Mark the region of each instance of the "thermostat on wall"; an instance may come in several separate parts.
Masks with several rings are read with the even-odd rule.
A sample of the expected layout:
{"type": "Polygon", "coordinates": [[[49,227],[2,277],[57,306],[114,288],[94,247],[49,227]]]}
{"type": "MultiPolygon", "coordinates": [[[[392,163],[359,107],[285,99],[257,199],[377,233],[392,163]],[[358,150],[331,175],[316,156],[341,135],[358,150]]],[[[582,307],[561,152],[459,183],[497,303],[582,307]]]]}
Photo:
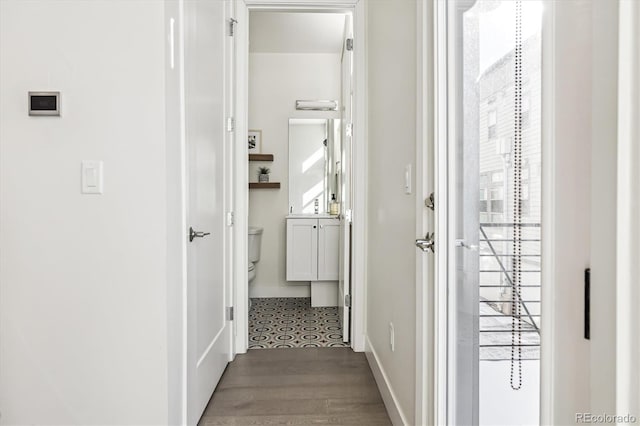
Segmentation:
{"type": "Polygon", "coordinates": [[[60,116],[60,92],[28,92],[29,102],[29,116],[60,116]]]}

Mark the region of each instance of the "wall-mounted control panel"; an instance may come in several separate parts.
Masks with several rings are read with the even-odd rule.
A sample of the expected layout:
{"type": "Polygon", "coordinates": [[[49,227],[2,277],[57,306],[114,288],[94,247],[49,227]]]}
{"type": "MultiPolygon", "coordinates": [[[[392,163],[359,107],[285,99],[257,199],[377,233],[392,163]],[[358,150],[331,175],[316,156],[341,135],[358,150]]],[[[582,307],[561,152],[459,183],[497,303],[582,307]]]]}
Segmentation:
{"type": "Polygon", "coordinates": [[[28,92],[29,112],[29,116],[60,116],[60,92],[28,92]]]}

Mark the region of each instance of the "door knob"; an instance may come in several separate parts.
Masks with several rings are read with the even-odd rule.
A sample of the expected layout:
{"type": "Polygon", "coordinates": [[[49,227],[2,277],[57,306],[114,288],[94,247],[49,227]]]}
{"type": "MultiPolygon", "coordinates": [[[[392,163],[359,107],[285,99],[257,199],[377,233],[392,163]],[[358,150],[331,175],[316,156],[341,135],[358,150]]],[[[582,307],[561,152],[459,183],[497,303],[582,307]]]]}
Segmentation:
{"type": "Polygon", "coordinates": [[[424,252],[431,251],[433,254],[435,251],[435,244],[434,233],[428,233],[428,231],[424,239],[416,239],[415,244],[418,248],[419,248],[424,252]]]}
{"type": "Polygon", "coordinates": [[[208,232],[203,232],[195,231],[191,226],[189,229],[189,240],[191,243],[194,239],[195,238],[202,238],[211,234],[208,232]]]}

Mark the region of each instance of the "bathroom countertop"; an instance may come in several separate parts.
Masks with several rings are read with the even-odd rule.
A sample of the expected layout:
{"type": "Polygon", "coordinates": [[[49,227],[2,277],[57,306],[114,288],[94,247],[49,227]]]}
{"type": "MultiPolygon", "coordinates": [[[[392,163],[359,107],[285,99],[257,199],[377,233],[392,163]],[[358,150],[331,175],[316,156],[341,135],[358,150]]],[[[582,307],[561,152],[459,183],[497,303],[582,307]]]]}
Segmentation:
{"type": "Polygon", "coordinates": [[[325,213],[321,214],[289,214],[285,217],[288,219],[293,219],[297,218],[301,219],[310,218],[329,218],[338,219],[340,215],[332,215],[325,213]]]}

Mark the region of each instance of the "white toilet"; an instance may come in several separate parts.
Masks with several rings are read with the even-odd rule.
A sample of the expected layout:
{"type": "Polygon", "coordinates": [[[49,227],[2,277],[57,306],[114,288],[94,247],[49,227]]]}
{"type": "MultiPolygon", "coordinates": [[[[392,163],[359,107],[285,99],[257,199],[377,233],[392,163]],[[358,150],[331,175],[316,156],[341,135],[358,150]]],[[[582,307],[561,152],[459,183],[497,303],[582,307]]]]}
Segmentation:
{"type": "Polygon", "coordinates": [[[263,228],[257,227],[249,226],[248,231],[248,280],[249,286],[253,282],[256,276],[255,268],[255,264],[260,260],[261,242],[263,228]]]}

